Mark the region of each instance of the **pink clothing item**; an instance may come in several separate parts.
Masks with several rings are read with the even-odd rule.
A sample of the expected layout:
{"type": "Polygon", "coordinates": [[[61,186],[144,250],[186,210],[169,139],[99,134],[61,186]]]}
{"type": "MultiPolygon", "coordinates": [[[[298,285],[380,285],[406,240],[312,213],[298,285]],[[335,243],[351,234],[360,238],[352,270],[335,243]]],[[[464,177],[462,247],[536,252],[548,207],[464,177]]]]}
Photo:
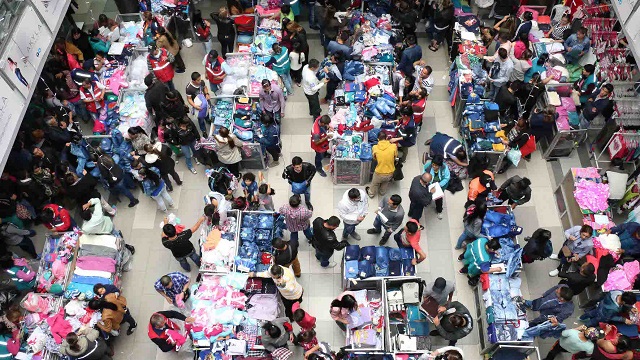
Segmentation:
{"type": "Polygon", "coordinates": [[[598,173],[598,169],[593,167],[589,167],[587,168],[578,168],[572,169],[575,171],[575,175],[576,177],[587,178],[599,179],[600,178],[600,174],[598,173]]]}
{"type": "Polygon", "coordinates": [[[628,290],[632,288],[633,284],[629,282],[623,270],[619,268],[612,269],[607,278],[607,281],[603,284],[603,288],[605,291],[618,290],[628,290]]]}
{"type": "Polygon", "coordinates": [[[104,257],[92,256],[84,256],[77,259],[76,266],[84,270],[92,270],[105,271],[111,273],[115,273],[116,260],[114,259],[104,257]]]}
{"type": "MultiPolygon", "coordinates": [[[[305,310],[304,314],[305,314],[302,320],[296,323],[304,330],[306,330],[314,328],[316,324],[316,318],[312,316],[307,312],[305,310]]],[[[299,302],[295,302],[292,306],[292,312],[294,312],[300,309],[300,303],[299,302]]]]}
{"type": "Polygon", "coordinates": [[[181,333],[180,331],[170,329],[166,329],[164,333],[168,336],[167,341],[167,342],[175,345],[176,347],[176,352],[186,341],[186,336],[181,333]]]}
{"type": "Polygon", "coordinates": [[[210,337],[216,336],[224,331],[224,326],[221,324],[216,324],[211,327],[205,328],[204,329],[205,336],[209,338],[210,337]]]}
{"type": "Polygon", "coordinates": [[[53,263],[51,269],[53,276],[57,279],[63,279],[65,276],[67,272],[66,264],[63,263],[60,259],[56,259],[53,263]]]}
{"type": "Polygon", "coordinates": [[[73,331],[72,327],[68,321],[64,319],[64,311],[63,309],[58,313],[46,319],[46,320],[49,325],[51,333],[54,339],[57,344],[61,344],[63,339],[67,336],[67,334],[73,331]]]}
{"type": "Polygon", "coordinates": [[[624,271],[627,278],[632,284],[634,283],[637,277],[640,272],[640,263],[636,260],[631,262],[627,262],[623,264],[623,271],[624,271]]]}
{"type": "MultiPolygon", "coordinates": [[[[349,317],[349,315],[351,311],[348,309],[341,308],[337,307],[331,307],[330,310],[330,314],[332,319],[336,321],[338,321],[342,320],[347,321],[349,317]]],[[[349,291],[345,291],[339,295],[336,299],[338,300],[342,300],[342,297],[346,295],[350,295],[355,297],[353,292],[349,291]]]]}
{"type": "Polygon", "coordinates": [[[177,294],[175,298],[175,304],[178,308],[183,309],[185,308],[185,304],[183,300],[184,296],[184,293],[179,293],[181,294],[177,294]]]}
{"type": "Polygon", "coordinates": [[[575,186],[574,197],[581,208],[590,210],[595,213],[602,212],[608,209],[609,185],[586,180],[580,180],[575,186]]]}

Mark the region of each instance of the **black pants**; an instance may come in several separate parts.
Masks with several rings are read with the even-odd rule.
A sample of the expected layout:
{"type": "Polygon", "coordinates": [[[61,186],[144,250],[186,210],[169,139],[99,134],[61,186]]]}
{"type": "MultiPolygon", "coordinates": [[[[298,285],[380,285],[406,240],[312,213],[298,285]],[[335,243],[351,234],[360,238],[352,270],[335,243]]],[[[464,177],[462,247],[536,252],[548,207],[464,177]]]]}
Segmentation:
{"type": "Polygon", "coordinates": [[[327,84],[327,90],[325,98],[326,102],[327,101],[333,100],[332,99],[339,83],[338,81],[329,81],[327,84]]]}
{"type": "Polygon", "coordinates": [[[169,174],[179,186],[182,182],[174,167],[170,172],[165,173],[161,174],[163,176],[161,176],[164,181],[166,185],[168,190],[172,190],[173,188],[172,184],[169,178],[169,174]]]}
{"type": "Polygon", "coordinates": [[[547,355],[545,359],[546,360],[551,360],[555,359],[555,357],[561,353],[565,352],[569,352],[568,351],[561,347],[559,343],[559,341],[556,341],[552,348],[547,355]]]}
{"type": "Polygon", "coordinates": [[[313,117],[314,121],[317,117],[319,117],[321,113],[321,109],[319,99],[319,95],[317,92],[313,95],[309,95],[305,94],[306,97],[308,101],[309,107],[309,114],[313,117]]]}
{"type": "Polygon", "coordinates": [[[295,84],[300,84],[302,80],[302,68],[295,70],[291,69],[290,72],[293,82],[297,83],[295,84]]]}
{"type": "Polygon", "coordinates": [[[127,309],[122,321],[122,323],[128,323],[129,325],[129,329],[136,327],[137,327],[137,323],[136,322],[130,313],[129,309],[127,309]]]}
{"type": "Polygon", "coordinates": [[[32,258],[36,258],[38,255],[32,240],[28,236],[24,236],[23,239],[18,245],[21,249],[28,253],[32,258]]]}
{"type": "Polygon", "coordinates": [[[234,50],[234,46],[235,38],[233,37],[224,38],[218,37],[218,39],[221,45],[221,52],[222,56],[226,59],[226,54],[228,53],[232,53],[234,50]]]}
{"type": "Polygon", "coordinates": [[[441,213],[443,210],[443,199],[444,199],[443,197],[433,201],[435,202],[436,210],[437,213],[441,213]]]}
{"type": "Polygon", "coordinates": [[[234,176],[239,177],[239,162],[232,164],[225,164],[225,166],[234,176]]]}
{"type": "Polygon", "coordinates": [[[280,147],[276,146],[272,147],[266,147],[266,151],[270,154],[272,155],[274,163],[275,162],[277,162],[279,158],[281,151],[280,147]]]}
{"type": "Polygon", "coordinates": [[[509,198],[509,195],[508,195],[506,190],[502,190],[499,195],[498,198],[503,201],[503,202],[508,200],[508,204],[511,205],[515,202],[509,198]]]}
{"type": "Polygon", "coordinates": [[[302,303],[303,299],[303,292],[299,299],[290,300],[283,297],[281,297],[282,299],[283,304],[285,308],[285,314],[291,321],[292,319],[292,306],[297,302],[298,302],[302,303]]]}

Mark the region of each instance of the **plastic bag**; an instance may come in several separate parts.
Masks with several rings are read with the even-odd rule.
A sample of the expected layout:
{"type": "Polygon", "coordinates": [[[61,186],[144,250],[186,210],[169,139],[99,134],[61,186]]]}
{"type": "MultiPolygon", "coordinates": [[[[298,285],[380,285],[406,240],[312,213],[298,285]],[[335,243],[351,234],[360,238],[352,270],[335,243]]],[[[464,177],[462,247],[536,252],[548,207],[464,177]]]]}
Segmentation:
{"type": "Polygon", "coordinates": [[[507,153],[507,158],[511,161],[513,165],[517,167],[521,159],[522,155],[519,149],[510,149],[507,153]]]}

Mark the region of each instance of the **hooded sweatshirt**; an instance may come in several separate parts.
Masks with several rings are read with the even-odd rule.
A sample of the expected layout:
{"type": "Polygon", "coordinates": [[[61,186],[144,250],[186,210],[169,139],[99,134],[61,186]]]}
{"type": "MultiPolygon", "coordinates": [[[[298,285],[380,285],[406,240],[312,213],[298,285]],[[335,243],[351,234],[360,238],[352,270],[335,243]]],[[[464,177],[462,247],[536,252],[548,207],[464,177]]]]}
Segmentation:
{"type": "MultiPolygon", "coordinates": [[[[65,339],[60,346],[60,353],[76,358],[81,356],[92,350],[97,346],[96,342],[99,337],[99,331],[91,328],[86,335],[79,336],[78,343],[80,351],[74,351],[69,348],[69,345],[65,339]]],[[[96,349],[95,353],[97,354],[100,352],[96,349]]],[[[94,358],[101,358],[99,357],[91,357],[94,358]]]]}
{"type": "Polygon", "coordinates": [[[395,169],[395,158],[397,155],[397,147],[395,144],[391,144],[388,140],[382,140],[378,142],[378,144],[373,146],[373,157],[377,160],[377,165],[374,171],[379,174],[392,174],[395,169]]]}
{"type": "Polygon", "coordinates": [[[349,191],[346,191],[343,196],[337,207],[339,215],[343,222],[346,224],[354,225],[359,223],[357,218],[366,215],[368,210],[368,197],[364,190],[358,189],[360,193],[360,201],[355,202],[350,199],[348,195],[349,191]]]}

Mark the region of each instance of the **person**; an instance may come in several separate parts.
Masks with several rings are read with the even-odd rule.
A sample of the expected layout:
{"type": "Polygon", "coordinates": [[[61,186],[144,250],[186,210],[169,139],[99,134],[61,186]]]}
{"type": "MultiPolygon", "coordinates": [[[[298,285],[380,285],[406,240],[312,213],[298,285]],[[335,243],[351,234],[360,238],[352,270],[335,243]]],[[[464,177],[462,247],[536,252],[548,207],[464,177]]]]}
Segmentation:
{"type": "Polygon", "coordinates": [[[578,94],[579,98],[580,105],[583,106],[586,104],[590,96],[592,95],[596,88],[595,66],[592,64],[587,64],[583,67],[580,78],[574,82],[573,86],[573,90],[578,94]]]}
{"type": "Polygon", "coordinates": [[[458,260],[462,261],[464,266],[458,273],[469,275],[467,277],[474,278],[483,273],[491,273],[500,271],[500,269],[491,266],[491,258],[501,247],[500,242],[496,238],[489,240],[484,237],[482,237],[477,239],[466,247],[465,252],[458,257],[458,260]]]}
{"type": "Polygon", "coordinates": [[[350,46],[346,45],[349,39],[349,32],[343,31],[337,36],[336,40],[332,40],[327,44],[326,49],[327,53],[331,55],[335,54],[339,51],[346,56],[348,60],[353,50],[350,46]]]}
{"type": "Polygon", "coordinates": [[[572,301],[574,294],[572,290],[567,285],[557,285],[544,292],[542,296],[533,300],[525,300],[523,304],[525,308],[540,312],[539,316],[529,322],[529,326],[536,326],[548,320],[557,325],[557,324],[561,323],[572,315],[574,311],[574,305],[572,301]]]}
{"type": "Polygon", "coordinates": [[[155,282],[154,287],[156,291],[164,297],[169,304],[176,305],[176,296],[183,293],[183,298],[186,302],[187,294],[190,291],[189,288],[191,284],[190,280],[188,276],[179,272],[172,272],[165,275],[155,282]]]}
{"type": "Polygon", "coordinates": [[[551,27],[551,30],[547,34],[547,36],[556,41],[563,42],[565,37],[565,32],[571,28],[571,23],[570,14],[563,14],[559,22],[551,27]]]}
{"type": "Polygon", "coordinates": [[[312,329],[316,327],[316,318],[304,310],[300,307],[300,303],[294,303],[292,307],[293,313],[293,320],[299,325],[301,329],[312,329]]]}
{"type": "Polygon", "coordinates": [[[92,29],[98,30],[99,28],[104,27],[110,29],[118,26],[117,22],[113,19],[109,18],[104,14],[100,14],[97,21],[94,22],[92,29]]]}
{"type": "Polygon", "coordinates": [[[127,197],[130,201],[127,207],[134,207],[140,202],[131,192],[130,188],[134,187],[133,183],[128,174],[124,172],[121,166],[115,163],[114,159],[110,156],[104,153],[102,149],[98,149],[94,157],[98,169],[104,182],[108,185],[109,191],[117,197],[121,194],[127,197]]]}
{"type": "Polygon", "coordinates": [[[436,9],[434,20],[429,31],[432,39],[429,48],[432,51],[437,51],[440,45],[444,41],[445,35],[450,32],[449,28],[451,27],[454,19],[454,4],[449,0],[443,0],[436,9]]]}
{"type": "Polygon", "coordinates": [[[599,115],[608,107],[610,106],[611,101],[610,96],[613,92],[614,88],[612,84],[607,83],[602,86],[597,94],[597,95],[592,94],[588,99],[584,106],[580,115],[581,117],[581,128],[588,128],[591,122],[599,115]]]}
{"type": "Polygon", "coordinates": [[[294,83],[299,87],[301,86],[302,76],[302,70],[303,66],[306,61],[305,53],[303,51],[301,42],[293,42],[292,50],[289,54],[290,64],[290,75],[294,83]]]}
{"type": "MultiPolygon", "coordinates": [[[[110,64],[106,57],[107,52],[99,51],[95,53],[93,58],[86,59],[83,63],[83,69],[94,73],[98,75],[103,73],[107,69],[110,67],[110,64]]],[[[72,78],[73,80],[73,75],[72,78]]]]}
{"type": "Polygon", "coordinates": [[[311,115],[314,120],[320,116],[321,110],[319,96],[319,91],[324,85],[328,83],[329,79],[317,80],[316,74],[319,69],[319,61],[316,59],[310,59],[308,64],[303,66],[302,73],[302,86],[306,99],[307,97],[309,108],[309,115],[311,115]]]}
{"type": "Polygon", "coordinates": [[[261,272],[253,272],[249,273],[249,277],[272,278],[280,294],[285,309],[285,313],[288,318],[291,319],[293,314],[292,308],[293,304],[297,302],[302,303],[304,291],[302,285],[297,282],[296,277],[291,269],[275,264],[270,266],[269,270],[261,272]]]}
{"type": "Polygon", "coordinates": [[[560,283],[565,284],[573,291],[574,295],[578,295],[584,291],[589,285],[594,284],[596,279],[595,267],[592,263],[585,262],[580,266],[579,271],[575,272],[569,272],[567,268],[562,268],[559,273],[559,277],[563,279],[560,283]]]}
{"type": "Polygon", "coordinates": [[[255,175],[251,172],[247,172],[243,174],[241,184],[240,183],[245,198],[250,202],[256,202],[257,200],[258,182],[257,184],[255,175]]]}
{"type": "MultiPolygon", "coordinates": [[[[272,45],[273,55],[265,64],[265,66],[272,66],[272,69],[279,75],[282,80],[285,87],[288,95],[293,95],[292,81],[290,73],[290,65],[289,52],[287,48],[282,46],[278,43],[275,43],[272,45]]],[[[284,114],[284,105],[281,110],[284,114]]]]}
{"type": "Polygon", "coordinates": [[[594,342],[598,340],[602,335],[596,328],[584,326],[573,329],[563,330],[558,341],[556,341],[545,358],[545,360],[553,360],[561,353],[577,354],[583,352],[589,357],[594,351],[594,342]]]}
{"type": "Polygon", "coordinates": [[[356,228],[365,218],[368,212],[368,200],[365,191],[357,188],[351,188],[344,193],[342,198],[337,206],[338,213],[344,224],[344,227],[342,237],[342,241],[347,241],[349,236],[358,241],[361,240],[361,236],[356,232],[356,228]]]}
{"type": "Polygon", "coordinates": [[[393,176],[395,169],[395,160],[398,156],[398,152],[397,145],[390,142],[387,138],[387,134],[381,131],[378,135],[378,142],[372,149],[373,159],[377,162],[374,172],[372,181],[370,186],[365,187],[365,191],[370,198],[374,198],[378,192],[382,197],[386,194],[388,186],[393,180],[393,176]]]}
{"type": "Polygon", "coordinates": [[[414,120],[412,107],[405,105],[400,105],[400,112],[401,118],[398,122],[396,129],[398,137],[392,139],[389,141],[398,145],[399,163],[403,165],[406,160],[410,147],[415,146],[417,137],[416,130],[416,126],[414,120]]]}
{"type": "Polygon", "coordinates": [[[416,83],[415,78],[413,75],[410,74],[403,77],[399,77],[397,80],[398,92],[398,100],[400,104],[405,101],[409,94],[412,90],[416,83]]]}
{"type": "Polygon", "coordinates": [[[288,204],[281,206],[278,212],[285,217],[285,223],[290,234],[289,238],[290,243],[298,245],[298,232],[302,230],[308,241],[311,241],[313,234],[310,225],[310,220],[313,213],[311,209],[306,206],[301,206],[301,202],[300,195],[294,194],[289,199],[288,204]]]}
{"type": "Polygon", "coordinates": [[[509,80],[510,82],[519,81],[524,81],[525,75],[528,71],[533,66],[532,61],[533,54],[531,50],[525,49],[520,56],[521,57],[516,57],[516,55],[512,54],[509,55],[514,65],[513,71],[511,73],[509,80]]]}
{"type": "Polygon", "coordinates": [[[457,341],[467,336],[473,329],[473,320],[468,310],[464,305],[457,301],[454,301],[450,303],[449,307],[440,307],[438,310],[438,315],[432,319],[436,329],[430,332],[429,336],[440,336],[449,341],[449,346],[454,346],[457,341]]]}
{"type": "Polygon", "coordinates": [[[99,198],[101,202],[101,205],[104,211],[111,216],[115,215],[116,211],[99,193],[96,188],[98,181],[97,179],[85,170],[83,170],[83,175],[81,178],[73,172],[69,172],[64,176],[64,180],[67,186],[67,193],[74,201],[77,206],[81,206],[93,198],[99,198]]]}
{"type": "Polygon", "coordinates": [[[36,235],[36,231],[29,229],[21,229],[16,225],[8,221],[4,221],[0,218],[0,235],[3,239],[3,243],[7,246],[17,246],[27,253],[30,257],[35,259],[39,257],[31,238],[36,235]]]}
{"type": "Polygon", "coordinates": [[[325,66],[322,70],[325,74],[325,76],[330,80],[327,84],[326,94],[324,98],[320,103],[326,104],[330,102],[333,98],[336,90],[338,86],[343,79],[342,75],[344,72],[345,64],[344,55],[341,51],[337,51],[336,53],[330,56],[331,62],[331,66],[325,66]]]}
{"type": "Polygon", "coordinates": [[[433,89],[435,82],[432,74],[433,72],[431,66],[427,65],[425,61],[419,60],[413,63],[415,80],[413,84],[412,91],[417,93],[421,88],[426,90],[426,98],[430,94],[433,89]]]}
{"type": "Polygon", "coordinates": [[[89,79],[85,79],[82,84],[80,88],[80,97],[82,100],[86,109],[89,113],[91,117],[94,121],[98,119],[99,115],[99,111],[104,105],[105,86],[98,82],[93,82],[89,79]]]}
{"type": "Polygon", "coordinates": [[[186,85],[185,92],[189,104],[192,108],[192,111],[197,113],[197,117],[200,130],[205,138],[207,135],[206,122],[208,119],[210,107],[209,102],[211,98],[209,91],[202,80],[201,74],[197,72],[193,72],[191,75],[191,81],[186,85]]]}
{"type": "Polygon", "coordinates": [[[183,98],[179,91],[173,91],[169,90],[166,94],[165,98],[162,102],[161,107],[163,111],[166,115],[165,121],[169,118],[171,118],[173,123],[180,121],[186,117],[188,112],[188,108],[185,103],[183,98]]]}
{"type": "Polygon", "coordinates": [[[313,125],[311,133],[311,147],[315,152],[315,170],[323,177],[327,176],[326,172],[323,170],[322,161],[329,148],[329,140],[333,138],[333,134],[329,134],[331,118],[327,115],[323,115],[323,116],[316,118],[313,125]]]}
{"type": "Polygon", "coordinates": [[[509,55],[513,59],[521,59],[524,51],[530,48],[530,42],[529,44],[528,34],[521,33],[514,39],[518,39],[513,44],[513,46],[509,55]]]}
{"type": "Polygon", "coordinates": [[[461,348],[451,346],[446,346],[433,351],[430,355],[434,357],[435,359],[440,360],[460,360],[464,359],[464,354],[461,348]]]}
{"type": "Polygon", "coordinates": [[[283,179],[286,179],[292,186],[292,191],[297,194],[299,193],[303,193],[305,197],[305,204],[309,210],[313,210],[310,199],[310,190],[311,182],[317,170],[315,166],[307,162],[303,162],[302,158],[298,156],[294,156],[292,159],[292,163],[285,168],[282,175],[283,179]]]}
{"type": "Polygon", "coordinates": [[[127,307],[127,301],[125,297],[115,293],[104,295],[101,299],[94,299],[89,301],[88,308],[92,310],[101,312],[101,317],[96,326],[105,333],[110,334],[115,336],[119,335],[119,331],[123,322],[128,323],[127,336],[132,335],[138,325],[127,307]]]}
{"type": "Polygon", "coordinates": [[[216,50],[210,50],[207,54],[203,60],[206,72],[206,76],[208,80],[210,85],[210,89],[213,94],[217,93],[220,87],[220,85],[226,77],[232,70],[224,58],[220,56],[216,50]]]}
{"type": "Polygon", "coordinates": [[[506,50],[502,48],[497,51],[498,55],[493,64],[489,72],[489,76],[488,80],[490,84],[490,88],[489,92],[488,97],[493,100],[495,99],[497,94],[497,90],[507,83],[511,75],[514,65],[511,59],[510,59],[506,50]]]}
{"type": "Polygon", "coordinates": [[[530,135],[534,136],[536,140],[541,139],[547,139],[548,142],[552,141],[554,133],[556,120],[559,116],[554,105],[549,104],[542,109],[536,107],[530,115],[529,122],[529,128],[530,135]]]}
{"type": "Polygon", "coordinates": [[[417,90],[412,91],[408,96],[408,100],[401,104],[411,108],[414,122],[417,132],[421,132],[420,131],[422,127],[423,116],[426,106],[426,99],[428,95],[426,88],[420,88],[417,90]]]}
{"type": "Polygon", "coordinates": [[[142,11],[143,23],[142,32],[141,36],[146,46],[155,45],[154,39],[156,35],[159,25],[157,20],[154,14],[150,11],[142,11]]]}
{"type": "Polygon", "coordinates": [[[409,191],[410,206],[409,207],[408,216],[416,221],[420,221],[423,214],[424,208],[430,204],[432,200],[432,192],[435,192],[435,188],[429,190],[428,185],[432,182],[433,176],[429,173],[424,173],[421,175],[415,176],[412,181],[409,191]]]}
{"type": "MultiPolygon", "coordinates": [[[[211,23],[207,20],[203,19],[201,9],[194,9],[192,17],[192,23],[194,32],[198,41],[202,42],[205,50],[205,54],[207,54],[212,50],[213,42],[213,37],[211,31],[211,23]]],[[[214,14],[211,14],[211,18],[215,20],[214,14]]],[[[219,27],[218,34],[222,31],[219,27]]],[[[232,52],[232,49],[228,51],[228,52],[232,52]]],[[[234,47],[232,43],[231,48],[234,47]]],[[[222,54],[226,53],[224,50],[222,54]]],[[[225,49],[223,46],[223,50],[225,49]]]]}
{"type": "Polygon", "coordinates": [[[258,196],[257,194],[259,205],[259,211],[275,211],[273,200],[273,195],[275,195],[275,191],[271,187],[265,180],[263,172],[259,172],[259,180],[260,184],[258,188],[258,196]]]}
{"type": "Polygon", "coordinates": [[[56,204],[46,204],[43,208],[40,219],[45,227],[50,230],[57,232],[64,232],[69,231],[76,227],[76,223],[71,216],[68,210],[63,207],[56,204]]]}
{"type": "Polygon", "coordinates": [[[104,284],[98,283],[93,286],[93,291],[95,295],[98,299],[102,298],[107,295],[112,294],[118,294],[120,293],[120,289],[114,285],[112,284],[104,284]]]}
{"type": "Polygon", "coordinates": [[[620,333],[616,333],[612,325],[607,324],[604,330],[604,338],[597,340],[591,359],[596,360],[606,360],[613,359],[632,360],[634,357],[633,344],[631,339],[627,336],[620,333]]]}
{"type": "Polygon", "coordinates": [[[346,326],[349,322],[350,314],[353,312],[358,311],[359,306],[353,292],[348,290],[343,292],[331,302],[330,311],[330,316],[343,331],[346,331],[346,326]]]}
{"type": "Polygon", "coordinates": [[[138,176],[142,179],[143,193],[156,201],[158,209],[166,213],[168,212],[168,207],[173,208],[174,204],[173,200],[167,191],[166,183],[161,178],[159,170],[154,167],[149,168],[142,168],[138,170],[138,176]]]}
{"type": "Polygon", "coordinates": [[[314,346],[310,349],[305,352],[305,359],[310,360],[333,360],[335,357],[335,355],[331,348],[329,344],[325,342],[320,342],[314,346]]]}
{"type": "Polygon", "coordinates": [[[175,73],[173,63],[175,59],[172,53],[169,52],[165,49],[153,44],[149,46],[149,53],[147,59],[148,72],[153,74],[155,78],[166,85],[171,90],[176,90],[173,81],[175,73]]]}
{"type": "Polygon", "coordinates": [[[277,86],[273,87],[271,83],[268,79],[263,79],[261,83],[262,87],[259,93],[259,101],[263,112],[268,114],[279,124],[284,116],[285,108],[285,99],[282,90],[277,86]]]}
{"type": "Polygon", "coordinates": [[[239,177],[239,164],[242,159],[242,156],[240,150],[244,144],[235,135],[230,133],[226,127],[220,127],[218,134],[214,136],[214,138],[218,145],[217,155],[220,162],[224,164],[234,176],[239,177]]]}
{"type": "Polygon", "coordinates": [[[226,60],[226,54],[234,51],[235,35],[236,37],[235,29],[235,25],[233,20],[230,16],[229,9],[224,6],[220,8],[217,16],[212,13],[212,18],[218,27],[217,38],[221,45],[221,52],[226,60]]]}
{"type": "Polygon", "coordinates": [[[636,302],[636,295],[633,293],[628,291],[624,292],[620,290],[615,290],[607,293],[606,292],[603,298],[594,309],[585,312],[579,319],[588,326],[595,326],[601,322],[609,323],[612,322],[617,322],[629,325],[633,324],[633,321],[623,316],[636,302]]]}
{"type": "Polygon", "coordinates": [[[185,271],[191,271],[191,267],[187,261],[189,257],[199,268],[201,264],[199,256],[190,240],[192,236],[199,228],[206,217],[202,216],[198,220],[191,228],[178,233],[174,225],[169,223],[167,218],[165,218],[162,233],[162,242],[163,246],[171,251],[174,257],[185,271]]]}
{"type": "Polygon", "coordinates": [[[150,318],[150,322],[148,326],[148,335],[152,342],[157,345],[160,350],[165,353],[174,350],[179,350],[171,340],[168,334],[167,330],[180,331],[180,326],[171,320],[178,320],[183,321],[187,324],[191,324],[196,320],[192,317],[187,317],[179,312],[172,310],[167,311],[159,311],[154,313],[150,318]]]}
{"type": "Polygon", "coordinates": [[[274,238],[272,241],[272,245],[274,249],[273,257],[275,264],[287,268],[291,267],[293,271],[296,278],[301,278],[301,272],[300,263],[297,256],[298,254],[298,242],[285,241],[281,238],[274,238]]]}
{"type": "Polygon", "coordinates": [[[82,52],[84,59],[89,59],[94,58],[95,54],[89,42],[89,36],[85,32],[75,26],[71,31],[71,42],[82,52]]]}
{"type": "Polygon", "coordinates": [[[337,262],[330,262],[330,258],[333,256],[334,250],[341,250],[350,244],[345,240],[338,242],[337,237],[334,231],[340,224],[340,219],[334,215],[325,220],[325,219],[318,217],[312,222],[313,232],[312,245],[315,249],[315,257],[320,263],[321,267],[326,268],[331,268],[336,266],[337,262]]]}
{"type": "Polygon", "coordinates": [[[552,270],[548,275],[553,277],[558,275],[561,268],[565,266],[566,263],[572,262],[576,262],[583,257],[591,252],[593,245],[593,228],[588,225],[578,225],[564,231],[565,241],[559,253],[550,255],[550,259],[559,260],[560,264],[557,269],[552,270]]]}
{"type": "Polygon", "coordinates": [[[396,69],[400,71],[405,75],[412,75],[414,71],[414,64],[422,59],[422,50],[421,46],[417,44],[415,35],[408,35],[406,39],[407,46],[402,52],[401,58],[399,63],[396,69]]]}
{"type": "Polygon", "coordinates": [[[527,177],[522,178],[517,175],[515,175],[504,182],[498,190],[499,194],[497,198],[503,201],[508,201],[508,203],[514,210],[516,206],[526,204],[531,198],[531,182],[527,177]]]}
{"type": "MultiPolygon", "coordinates": [[[[431,176],[431,181],[428,185],[438,184],[443,192],[446,189],[449,183],[450,179],[450,172],[448,166],[444,162],[444,158],[438,154],[432,157],[432,161],[425,163],[423,170],[425,173],[429,173],[431,176]]],[[[434,200],[436,208],[436,212],[438,219],[442,219],[443,204],[444,196],[434,200]]]]}
{"type": "Polygon", "coordinates": [[[455,290],[455,283],[452,281],[448,281],[442,277],[438,277],[434,281],[427,284],[424,288],[423,298],[423,302],[430,298],[438,304],[438,307],[445,307],[445,310],[451,305],[453,294],[455,290]]]}
{"type": "MultiPolygon", "coordinates": [[[[540,74],[546,71],[550,57],[548,53],[543,53],[532,59],[531,64],[533,66],[526,71],[523,79],[524,83],[531,83],[532,78],[536,73],[539,77],[540,74]]],[[[529,91],[527,91],[527,96],[529,91]]]]}
{"type": "Polygon", "coordinates": [[[173,55],[174,59],[173,64],[177,73],[184,73],[185,69],[185,64],[181,56],[180,51],[180,45],[174,37],[163,27],[158,27],[157,32],[155,36],[156,46],[165,49],[173,55]]]}
{"type": "Polygon", "coordinates": [[[553,252],[553,247],[551,241],[551,231],[541,228],[536,229],[530,237],[525,237],[525,241],[527,244],[523,247],[522,260],[523,263],[532,263],[536,260],[543,260],[551,256],[553,252]]]}
{"type": "Polygon", "coordinates": [[[280,318],[267,322],[260,328],[262,329],[261,333],[262,344],[267,352],[274,352],[276,349],[286,347],[288,341],[293,341],[294,338],[292,325],[289,323],[289,319],[285,318],[280,318]]]}
{"type": "Polygon", "coordinates": [[[80,214],[84,222],[81,228],[82,232],[86,234],[111,234],[114,230],[113,223],[110,217],[105,215],[99,198],[92,198],[87,203],[82,205],[82,210],[80,214]]]}
{"type": "Polygon", "coordinates": [[[420,231],[423,228],[418,221],[414,219],[410,219],[405,225],[403,229],[394,235],[394,240],[396,241],[398,248],[413,248],[416,254],[416,259],[412,260],[413,265],[420,263],[426,259],[426,254],[420,245],[420,240],[421,236],[420,231]]]}
{"type": "Polygon", "coordinates": [[[627,222],[615,226],[605,232],[608,234],[613,234],[617,235],[620,239],[621,245],[621,249],[616,250],[619,254],[623,254],[630,256],[637,257],[640,253],[640,224],[636,222],[627,222]]]}
{"type": "Polygon", "coordinates": [[[449,135],[438,132],[436,132],[432,138],[425,143],[425,145],[429,145],[430,149],[429,150],[431,158],[437,154],[443,155],[444,160],[451,160],[456,164],[463,167],[468,166],[467,159],[467,155],[463,145],[457,140],[449,135]]]}
{"type": "Polygon", "coordinates": [[[487,206],[484,198],[478,198],[472,204],[468,206],[463,217],[463,223],[464,227],[463,232],[458,239],[455,248],[457,250],[461,249],[478,238],[482,238],[482,224],[487,211],[487,206]]]}
{"type": "Polygon", "coordinates": [[[150,73],[144,78],[144,82],[147,87],[144,95],[146,107],[150,115],[152,114],[155,125],[156,128],[166,116],[163,111],[161,103],[166,99],[167,92],[169,91],[165,84],[156,80],[150,73]]]}
{"type": "Polygon", "coordinates": [[[583,55],[587,53],[590,49],[591,45],[591,41],[587,35],[589,31],[585,28],[581,27],[573,34],[568,37],[564,42],[564,47],[566,51],[564,55],[567,64],[576,64],[583,55]]]}
{"type": "Polygon", "coordinates": [[[98,30],[91,30],[89,36],[90,36],[89,41],[89,43],[94,53],[98,52],[107,53],[108,53],[111,43],[102,39],[98,30]]]}
{"type": "Polygon", "coordinates": [[[384,227],[384,233],[379,243],[382,247],[387,242],[392,233],[400,227],[405,215],[403,207],[401,205],[402,199],[399,195],[395,194],[389,197],[385,197],[380,200],[379,207],[375,212],[376,216],[373,224],[373,228],[367,230],[367,234],[380,234],[384,227]]]}
{"type": "Polygon", "coordinates": [[[86,328],[77,332],[69,332],[62,341],[60,345],[60,353],[67,356],[77,359],[88,360],[111,360],[110,351],[108,346],[105,341],[100,335],[98,330],[91,328],[86,328]]]}
{"type": "Polygon", "coordinates": [[[261,117],[261,136],[259,136],[259,143],[263,146],[267,153],[271,154],[272,161],[269,162],[268,166],[271,167],[279,166],[279,160],[281,152],[280,129],[279,124],[277,124],[272,116],[268,113],[263,113],[261,117]]]}
{"type": "Polygon", "coordinates": [[[154,144],[148,144],[143,147],[146,153],[144,157],[144,162],[147,167],[154,167],[158,169],[167,189],[169,192],[173,191],[173,186],[169,178],[169,174],[178,185],[182,185],[182,181],[175,170],[175,163],[171,157],[171,149],[168,145],[157,142],[154,144]]]}

